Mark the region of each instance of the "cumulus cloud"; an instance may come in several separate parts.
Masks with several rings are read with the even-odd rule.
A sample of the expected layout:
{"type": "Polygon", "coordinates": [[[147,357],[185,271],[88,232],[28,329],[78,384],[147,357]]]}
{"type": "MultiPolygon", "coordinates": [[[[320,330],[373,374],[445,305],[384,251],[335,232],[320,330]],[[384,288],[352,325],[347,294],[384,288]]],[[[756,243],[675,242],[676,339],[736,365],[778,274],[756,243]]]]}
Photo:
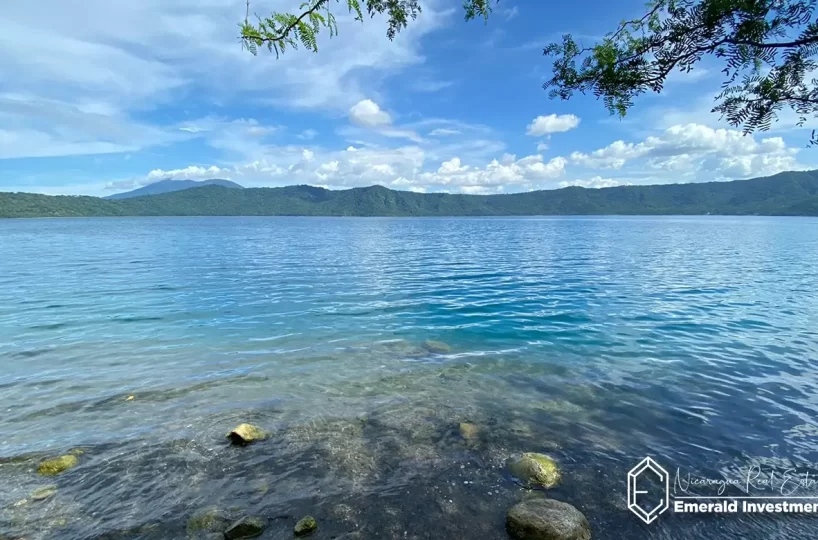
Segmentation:
{"type": "Polygon", "coordinates": [[[151,170],[148,174],[143,177],[126,179],[109,182],[104,186],[104,190],[109,191],[120,191],[133,189],[163,180],[202,180],[218,178],[226,179],[232,177],[236,170],[229,168],[223,168],[215,166],[204,167],[195,165],[192,165],[184,168],[168,170],[156,169],[151,170]]]}
{"type": "Polygon", "coordinates": [[[339,133],[347,136],[370,137],[374,134],[389,138],[400,138],[407,139],[416,143],[422,143],[424,139],[413,130],[405,127],[394,126],[391,116],[376,103],[368,98],[360,101],[350,108],[349,115],[350,121],[359,128],[342,128],[339,133]]]}
{"type": "Polygon", "coordinates": [[[392,188],[419,192],[504,193],[572,186],[595,188],[634,184],[651,184],[744,178],[803,168],[796,160],[798,150],[788,147],[781,137],[769,137],[758,140],[730,130],[720,130],[694,124],[673,127],[659,134],[634,142],[617,141],[589,153],[575,152],[566,157],[558,156],[546,160],[541,153],[520,157],[510,153],[503,154],[504,146],[490,139],[462,138],[449,142],[445,139],[395,147],[369,143],[354,143],[343,150],[332,150],[321,146],[277,145],[258,145],[252,158],[208,167],[197,165],[181,169],[152,171],[147,178],[204,178],[217,176],[234,179],[247,186],[306,184],[326,186],[335,189],[380,184],[392,188]],[[593,169],[620,169],[617,175],[594,175],[593,169]]]}
{"type": "Polygon", "coordinates": [[[546,143],[542,143],[542,142],[537,144],[537,151],[539,152],[543,152],[548,150],[549,149],[549,145],[546,143]]]}
{"type": "Polygon", "coordinates": [[[568,131],[577,127],[580,122],[580,118],[572,114],[561,115],[552,114],[545,116],[538,116],[528,125],[526,135],[539,137],[555,133],[568,131]]]}
{"type": "Polygon", "coordinates": [[[418,175],[418,179],[422,185],[438,186],[465,193],[484,193],[493,192],[500,193],[507,190],[516,191],[535,188],[544,181],[559,177],[564,173],[566,161],[563,157],[553,158],[546,163],[540,155],[528,156],[518,160],[515,155],[507,155],[499,160],[495,159],[483,167],[465,165],[456,157],[444,162],[433,172],[425,172],[418,175]]]}
{"type": "Polygon", "coordinates": [[[600,176],[596,176],[586,180],[577,180],[563,181],[558,184],[558,187],[562,188],[574,186],[589,188],[599,188],[614,187],[626,185],[632,185],[628,182],[609,178],[604,178],[600,176]]]}
{"type": "Polygon", "coordinates": [[[185,168],[169,170],[155,169],[150,171],[147,176],[148,183],[166,179],[177,180],[195,180],[219,178],[229,178],[231,174],[231,170],[214,166],[207,167],[195,166],[189,166],[185,168]]]}
{"type": "Polygon", "coordinates": [[[379,184],[393,188],[419,192],[440,191],[471,193],[498,193],[555,187],[553,181],[563,176],[567,160],[561,156],[545,161],[540,154],[518,158],[510,153],[482,165],[466,163],[458,156],[434,163],[423,149],[417,146],[407,146],[393,149],[350,147],[343,151],[329,152],[319,149],[309,149],[290,146],[274,148],[262,159],[225,168],[217,166],[207,167],[195,166],[174,170],[155,170],[147,175],[149,179],[168,178],[210,178],[215,176],[233,179],[247,186],[297,184],[302,183],[338,188],[358,187],[379,184]]]}
{"type": "Polygon", "coordinates": [[[364,99],[352,106],[349,112],[350,121],[360,126],[370,128],[377,128],[391,125],[392,120],[389,114],[381,109],[379,105],[370,99],[364,99]]]}
{"type": "Polygon", "coordinates": [[[618,140],[607,146],[589,153],[577,152],[570,153],[570,162],[593,169],[621,169],[627,164],[638,160],[641,167],[655,171],[658,175],[664,173],[709,175],[711,179],[742,178],[772,174],[785,170],[795,170],[805,168],[797,162],[798,149],[787,146],[782,137],[770,137],[758,140],[751,136],[744,136],[740,131],[728,129],[718,129],[699,124],[673,125],[660,135],[647,137],[643,141],[635,143],[618,140]]]}
{"type": "Polygon", "coordinates": [[[545,163],[541,155],[528,156],[518,160],[512,155],[506,155],[499,161],[495,159],[484,167],[474,167],[463,165],[458,157],[442,163],[436,172],[419,174],[420,180],[426,184],[451,187],[458,191],[469,193],[503,192],[509,187],[516,186],[518,190],[530,189],[536,187],[544,180],[553,179],[563,175],[567,161],[561,157],[554,158],[545,163]]]}

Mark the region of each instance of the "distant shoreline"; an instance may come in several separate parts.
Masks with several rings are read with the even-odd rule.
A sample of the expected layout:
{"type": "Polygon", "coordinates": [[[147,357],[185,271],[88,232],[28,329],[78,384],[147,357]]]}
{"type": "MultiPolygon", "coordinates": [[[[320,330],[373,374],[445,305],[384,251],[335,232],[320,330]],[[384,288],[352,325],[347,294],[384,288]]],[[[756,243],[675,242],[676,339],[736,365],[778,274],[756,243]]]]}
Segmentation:
{"type": "Polygon", "coordinates": [[[0,192],[0,217],[10,218],[75,217],[190,217],[194,216],[389,217],[473,217],[673,215],[686,216],[722,215],[727,216],[753,215],[762,216],[818,216],[818,171],[782,172],[772,177],[720,182],[611,187],[594,189],[575,187],[519,193],[482,195],[396,191],[380,186],[334,190],[304,185],[270,188],[248,188],[238,189],[214,185],[196,187],[158,194],[116,199],[93,197],[0,192]]]}
{"type": "Polygon", "coordinates": [[[5,216],[0,216],[0,221],[37,220],[82,219],[119,219],[192,218],[300,218],[339,219],[434,219],[511,219],[530,218],[534,219],[549,218],[557,219],[588,218],[697,218],[705,217],[722,218],[742,218],[747,217],[770,218],[818,218],[818,214],[814,215],[766,214],[658,214],[537,214],[515,215],[427,215],[405,216],[373,215],[351,215],[347,216],[333,215],[308,215],[286,214],[264,215],[231,214],[183,215],[92,215],[56,216],[52,215],[11,217],[5,216]]]}

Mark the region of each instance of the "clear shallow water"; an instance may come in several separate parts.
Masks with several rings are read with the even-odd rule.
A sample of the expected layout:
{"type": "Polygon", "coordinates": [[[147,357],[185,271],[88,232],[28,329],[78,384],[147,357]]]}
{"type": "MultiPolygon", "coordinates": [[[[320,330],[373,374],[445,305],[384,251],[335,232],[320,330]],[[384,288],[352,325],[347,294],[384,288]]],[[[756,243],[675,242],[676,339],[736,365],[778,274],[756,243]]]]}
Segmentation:
{"type": "Polygon", "coordinates": [[[265,538],[290,538],[294,519],[311,512],[322,526],[315,538],[503,538],[504,511],[526,494],[506,473],[505,459],[521,451],[545,451],[560,461],[565,481],[548,495],[574,504],[588,516],[596,538],[813,538],[818,519],[808,516],[686,516],[667,513],[648,527],[625,509],[626,473],[644,456],[702,477],[738,477],[748,465],[818,471],[818,220],[783,218],[619,218],[423,219],[219,218],[27,220],[0,221],[0,538],[186,538],[186,519],[197,509],[213,505],[270,518],[265,538]],[[253,421],[273,434],[267,441],[241,450],[227,446],[223,435],[241,421],[253,421]],[[51,480],[34,473],[41,458],[83,448],[79,466],[51,480]],[[34,488],[55,483],[58,495],[46,501],[21,503],[34,488]],[[457,431],[464,420],[481,427],[479,439],[467,443],[457,431]],[[447,342],[452,352],[433,355],[420,346],[426,338],[447,342]]]}

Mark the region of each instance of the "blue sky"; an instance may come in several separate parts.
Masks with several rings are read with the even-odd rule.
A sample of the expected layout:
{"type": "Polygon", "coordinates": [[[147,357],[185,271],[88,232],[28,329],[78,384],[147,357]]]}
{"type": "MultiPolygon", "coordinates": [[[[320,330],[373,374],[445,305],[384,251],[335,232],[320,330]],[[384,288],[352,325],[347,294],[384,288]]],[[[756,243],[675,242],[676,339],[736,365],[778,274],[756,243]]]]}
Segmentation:
{"type": "MultiPolygon", "coordinates": [[[[135,188],[163,178],[183,179],[228,178],[249,187],[312,184],[336,189],[379,184],[399,190],[498,193],[579,185],[587,187],[750,178],[788,170],[818,168],[816,151],[805,148],[811,126],[796,129],[794,115],[785,113],[771,131],[744,138],[709,112],[720,82],[718,65],[706,63],[689,74],[674,74],[662,95],[644,95],[624,120],[613,117],[592,97],[578,96],[567,102],[550,100],[541,86],[550,73],[550,62],[540,54],[547,43],[570,31],[588,44],[614,27],[621,19],[643,14],[644,2],[501,0],[489,21],[464,22],[460,0],[434,0],[423,3],[424,13],[391,43],[386,37],[384,20],[350,21],[338,4],[339,37],[320,39],[318,53],[288,50],[279,60],[269,54],[251,55],[239,47],[237,24],[245,12],[244,0],[143,0],[139,2],[81,1],[81,6],[57,0],[14,2],[5,7],[0,30],[0,124],[0,191],[103,195],[135,188]]],[[[298,2],[253,0],[253,11],[294,10],[298,2]]]]}

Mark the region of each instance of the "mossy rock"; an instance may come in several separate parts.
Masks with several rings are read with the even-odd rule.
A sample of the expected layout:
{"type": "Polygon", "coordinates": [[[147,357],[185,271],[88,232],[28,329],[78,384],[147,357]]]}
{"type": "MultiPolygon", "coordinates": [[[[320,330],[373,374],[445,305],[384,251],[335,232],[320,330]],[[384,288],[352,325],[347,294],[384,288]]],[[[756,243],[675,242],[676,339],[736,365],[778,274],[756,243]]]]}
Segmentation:
{"type": "Polygon", "coordinates": [[[461,437],[468,442],[473,442],[477,440],[481,431],[479,426],[475,424],[468,422],[461,422],[459,425],[459,432],[461,437]]]}
{"type": "Polygon", "coordinates": [[[539,486],[549,489],[555,487],[561,480],[561,472],[559,467],[555,460],[550,457],[543,454],[533,453],[524,453],[519,459],[513,460],[509,463],[509,467],[512,474],[520,480],[526,487],[539,486]]]}
{"type": "Polygon", "coordinates": [[[519,503],[508,511],[506,519],[506,530],[513,539],[518,540],[591,540],[591,531],[589,523],[584,515],[572,505],[551,499],[545,498],[532,498],[519,503]]]}
{"type": "Polygon", "coordinates": [[[189,535],[194,535],[200,533],[224,533],[230,525],[232,521],[228,514],[216,507],[208,507],[195,512],[188,520],[186,530],[189,535]]]}
{"type": "Polygon", "coordinates": [[[47,499],[55,495],[57,491],[57,485],[48,485],[35,489],[30,495],[31,501],[42,501],[47,499]]]}
{"type": "Polygon", "coordinates": [[[64,455],[59,457],[47,459],[41,462],[38,467],[38,473],[47,476],[54,476],[59,474],[74,467],[80,462],[76,455],[64,455]]]}
{"type": "Polygon", "coordinates": [[[438,354],[443,354],[451,352],[451,347],[447,344],[441,341],[431,340],[425,340],[422,345],[424,349],[431,353],[438,354]]]}
{"type": "Polygon", "coordinates": [[[248,423],[243,423],[227,434],[227,438],[234,444],[239,445],[246,445],[266,438],[266,433],[258,427],[248,423]]]}
{"type": "Polygon", "coordinates": [[[265,524],[265,520],[258,517],[243,517],[243,518],[229,526],[224,533],[225,538],[228,540],[235,540],[247,538],[252,538],[260,536],[264,532],[265,524]]]}
{"type": "Polygon", "coordinates": [[[294,534],[297,536],[304,536],[308,535],[312,533],[319,528],[316,520],[311,516],[305,516],[295,525],[294,530],[294,534]]]}

